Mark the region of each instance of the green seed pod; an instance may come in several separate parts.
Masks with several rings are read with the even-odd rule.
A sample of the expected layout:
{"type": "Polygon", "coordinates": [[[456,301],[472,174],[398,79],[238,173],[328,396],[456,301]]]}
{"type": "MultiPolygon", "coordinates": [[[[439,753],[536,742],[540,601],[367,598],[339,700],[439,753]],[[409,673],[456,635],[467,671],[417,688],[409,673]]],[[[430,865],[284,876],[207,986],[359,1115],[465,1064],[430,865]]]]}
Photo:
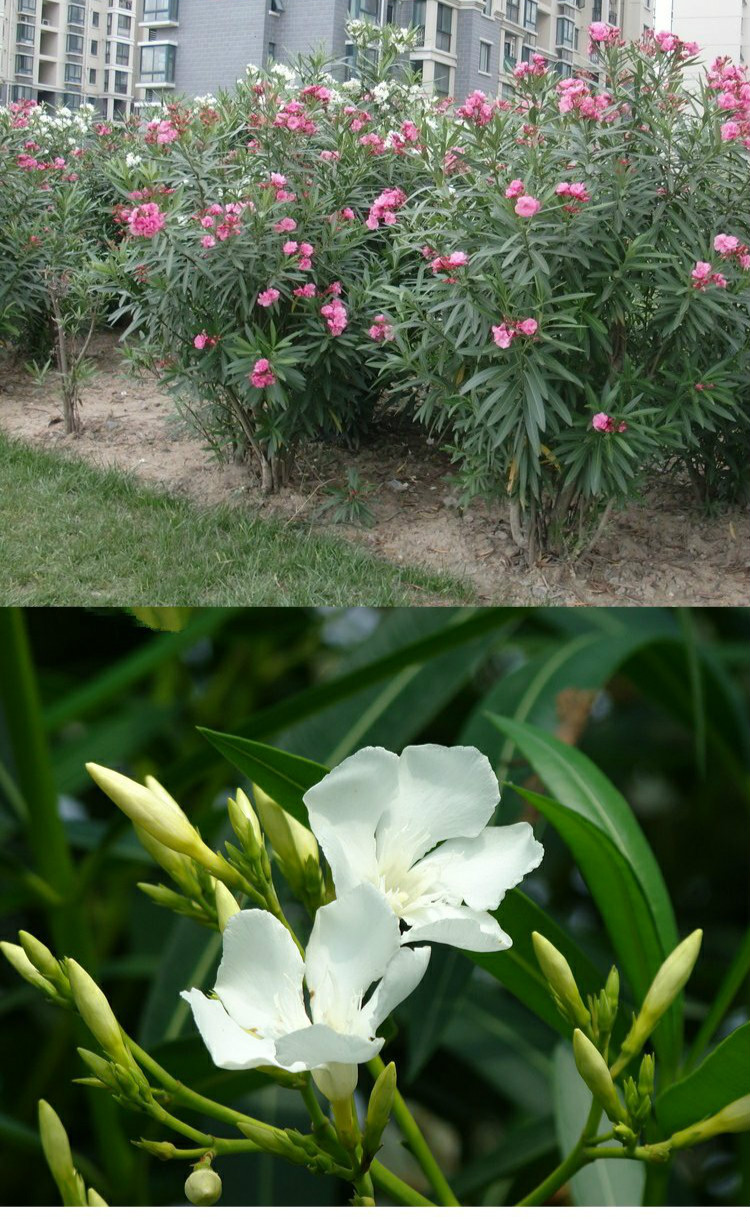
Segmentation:
{"type": "Polygon", "coordinates": [[[185,1195],[191,1204],[199,1206],[209,1206],[214,1204],[220,1199],[222,1192],[222,1182],[219,1176],[213,1169],[204,1166],[194,1169],[185,1182],[185,1195]]]}

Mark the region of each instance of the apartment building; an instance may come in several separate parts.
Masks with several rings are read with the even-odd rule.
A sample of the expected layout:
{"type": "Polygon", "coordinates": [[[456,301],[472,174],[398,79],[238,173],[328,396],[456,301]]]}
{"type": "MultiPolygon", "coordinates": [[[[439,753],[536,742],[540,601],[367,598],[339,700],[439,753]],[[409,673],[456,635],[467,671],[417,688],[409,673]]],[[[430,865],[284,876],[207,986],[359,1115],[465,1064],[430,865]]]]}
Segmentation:
{"type": "Polygon", "coordinates": [[[421,39],[410,59],[428,91],[441,95],[464,96],[473,89],[482,89],[488,94],[513,93],[513,66],[539,52],[565,76],[581,70],[596,74],[596,59],[588,56],[586,30],[592,20],[606,20],[621,27],[626,37],[636,37],[653,24],[653,0],[243,0],[240,21],[237,0],[210,0],[210,11],[205,0],[140,0],[138,19],[138,67],[135,84],[137,100],[155,101],[173,91],[195,96],[213,92],[220,86],[228,86],[243,74],[247,63],[263,64],[271,60],[285,61],[323,45],[332,59],[348,63],[354,72],[353,50],[346,42],[345,23],[349,16],[418,27],[421,39]]]}
{"type": "Polygon", "coordinates": [[[697,42],[702,48],[701,64],[709,64],[719,56],[730,56],[735,62],[750,64],[750,10],[744,0],[712,0],[710,7],[702,0],[673,0],[672,30],[683,40],[697,42]]]}
{"type": "Polygon", "coordinates": [[[29,99],[55,106],[77,107],[85,102],[94,105],[104,118],[126,114],[132,105],[135,56],[135,0],[35,0],[0,0],[0,103],[29,99]]]}

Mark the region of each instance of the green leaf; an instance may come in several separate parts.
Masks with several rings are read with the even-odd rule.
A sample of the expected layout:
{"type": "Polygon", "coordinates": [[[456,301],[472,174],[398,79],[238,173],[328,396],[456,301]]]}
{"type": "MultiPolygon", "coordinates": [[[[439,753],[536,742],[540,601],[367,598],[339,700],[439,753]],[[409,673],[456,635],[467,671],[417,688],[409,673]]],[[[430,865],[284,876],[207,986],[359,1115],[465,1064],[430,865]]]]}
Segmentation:
{"type": "MultiPolygon", "coordinates": [[[[545,795],[513,786],[520,795],[547,818],[570,849],[606,926],[617,958],[631,985],[636,1001],[640,1004],[663,960],[663,954],[653,916],[636,874],[629,862],[609,836],[583,815],[545,795]]],[[[678,1042],[679,1030],[673,1005],[664,1017],[654,1033],[653,1040],[670,1075],[674,1073],[679,1052],[678,1042]]]]}
{"type": "Polygon", "coordinates": [[[414,1081],[440,1044],[456,1007],[460,1003],[473,972],[472,964],[467,957],[456,952],[452,947],[436,945],[432,949],[428,970],[418,990],[411,997],[404,1016],[398,1021],[406,1027],[407,1049],[405,1081],[409,1083],[414,1081]]]}
{"type": "Polygon", "coordinates": [[[667,1088],[656,1100],[656,1115],[666,1133],[670,1134],[715,1113],[733,1101],[750,1093],[750,1023],[745,1023],[720,1043],[691,1074],[667,1088]]]}
{"type": "Polygon", "coordinates": [[[268,745],[207,729],[200,729],[207,740],[235,766],[240,772],[261,788],[290,814],[307,826],[308,816],[303,800],[304,793],[328,773],[328,769],[319,764],[268,745]]]}
{"type": "Polygon", "coordinates": [[[539,777],[559,803],[576,811],[605,834],[634,871],[648,903],[664,958],[677,944],[677,927],[671,902],[662,874],[646,838],[626,801],[599,768],[580,751],[564,743],[546,731],[490,714],[490,719],[520,749],[539,777]]]}
{"type": "MultiPolygon", "coordinates": [[[[635,1161],[612,1159],[596,1160],[579,1171],[569,1183],[574,1205],[581,1207],[639,1206],[642,1201],[645,1173],[644,1164],[635,1161]]],[[[553,1089],[556,1127],[561,1158],[567,1156],[575,1145],[585,1124],[591,1106],[591,1095],[578,1073],[570,1046],[560,1044],[555,1052],[553,1089]]],[[[611,1127],[611,1122],[603,1115],[598,1131],[602,1133],[611,1127]]]]}
{"type": "Polygon", "coordinates": [[[470,1196],[475,1196],[503,1178],[509,1178],[544,1158],[556,1148],[555,1128],[552,1119],[546,1116],[523,1123],[504,1134],[502,1143],[497,1149],[476,1159],[460,1170],[449,1184],[461,1201],[470,1196]]]}
{"type": "Polygon", "coordinates": [[[212,984],[221,948],[221,938],[219,934],[206,929],[191,921],[177,922],[167,942],[145,1003],[137,1038],[147,1049],[191,1032],[193,1024],[189,1006],[179,995],[181,991],[193,987],[205,989],[212,984]]]}

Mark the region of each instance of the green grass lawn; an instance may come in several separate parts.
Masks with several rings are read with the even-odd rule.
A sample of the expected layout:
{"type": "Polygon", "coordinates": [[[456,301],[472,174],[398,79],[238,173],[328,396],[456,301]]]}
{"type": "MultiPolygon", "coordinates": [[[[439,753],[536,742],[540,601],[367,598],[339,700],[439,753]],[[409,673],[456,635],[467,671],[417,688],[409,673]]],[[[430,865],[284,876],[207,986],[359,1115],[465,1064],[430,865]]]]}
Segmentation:
{"type": "Polygon", "coordinates": [[[94,470],[85,463],[34,450],[0,436],[0,603],[22,605],[398,605],[431,602],[462,604],[473,601],[471,589],[457,580],[408,567],[397,568],[330,534],[255,518],[240,509],[225,507],[203,510],[186,500],[156,492],[117,472],[94,470]]]}

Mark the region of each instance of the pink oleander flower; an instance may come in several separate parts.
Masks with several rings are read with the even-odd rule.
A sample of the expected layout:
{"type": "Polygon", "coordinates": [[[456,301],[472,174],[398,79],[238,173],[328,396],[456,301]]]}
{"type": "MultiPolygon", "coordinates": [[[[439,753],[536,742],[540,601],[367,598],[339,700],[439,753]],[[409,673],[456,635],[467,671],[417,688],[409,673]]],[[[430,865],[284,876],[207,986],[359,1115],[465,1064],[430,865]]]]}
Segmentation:
{"type": "Polygon", "coordinates": [[[479,127],[487,125],[492,119],[494,107],[494,103],[488,102],[485,94],[481,90],[476,90],[466,98],[462,106],[458,107],[456,112],[459,117],[467,119],[479,127]]]}
{"type": "Polygon", "coordinates": [[[654,35],[654,40],[661,51],[667,53],[677,49],[680,44],[679,38],[675,35],[668,31],[660,31],[654,35]]]}
{"type": "Polygon", "coordinates": [[[259,294],[257,300],[258,305],[264,308],[268,308],[274,304],[280,297],[280,291],[272,287],[270,287],[259,294]]]}
{"type": "Polygon", "coordinates": [[[298,268],[301,270],[308,271],[312,269],[312,259],[308,257],[301,257],[298,261],[298,268]]]}
{"type": "Polygon", "coordinates": [[[618,27],[600,21],[591,23],[588,30],[589,36],[589,44],[617,45],[620,41],[620,31],[618,27]]]}
{"type": "Polygon", "coordinates": [[[356,215],[354,211],[351,207],[346,207],[341,209],[339,213],[339,217],[344,220],[352,220],[356,219],[356,215]]]}
{"type": "Polygon", "coordinates": [[[391,340],[394,335],[394,331],[384,314],[377,314],[374,319],[373,324],[368,331],[368,335],[374,340],[380,342],[385,342],[391,340]]]}
{"type": "Polygon", "coordinates": [[[340,159],[340,153],[335,150],[324,150],[320,152],[319,156],[321,160],[329,162],[338,162],[340,159]]]}
{"type": "Polygon", "coordinates": [[[510,347],[514,337],[514,331],[505,323],[492,327],[493,342],[501,349],[507,349],[510,347]]]}
{"type": "Polygon", "coordinates": [[[165,226],[166,216],[156,203],[145,203],[137,206],[125,214],[130,234],[134,236],[153,237],[165,226]]]}
{"type": "Polygon", "coordinates": [[[615,429],[615,423],[613,418],[605,412],[599,412],[594,415],[591,422],[593,429],[599,432],[613,433],[615,429]]]}
{"type": "Polygon", "coordinates": [[[517,325],[517,331],[528,337],[535,335],[538,329],[538,323],[536,319],[530,317],[520,321],[517,325]]]}
{"type": "Polygon", "coordinates": [[[521,195],[518,199],[514,209],[515,213],[524,218],[528,218],[534,215],[541,207],[541,203],[537,198],[527,195],[521,195]]]}
{"type": "Polygon", "coordinates": [[[297,227],[297,222],[292,218],[286,217],[274,224],[274,230],[278,233],[290,232],[295,231],[297,227]]]}
{"type": "Polygon", "coordinates": [[[276,378],[272,368],[268,359],[262,358],[257,360],[252,371],[248,376],[251,383],[255,388],[264,388],[272,385],[276,383],[276,378]]]}
{"type": "Polygon", "coordinates": [[[214,248],[216,244],[216,240],[212,235],[207,234],[201,238],[201,246],[207,249],[214,248]]]}
{"type": "Polygon", "coordinates": [[[586,185],[580,182],[571,183],[565,182],[561,182],[556,186],[555,191],[556,195],[563,197],[570,197],[574,199],[578,202],[588,202],[590,198],[586,185]]]}
{"type": "Polygon", "coordinates": [[[336,299],[330,303],[323,306],[320,312],[325,319],[330,333],[334,336],[340,336],[346,328],[348,324],[348,317],[346,309],[340,300],[336,299]]]}
{"type": "Polygon", "coordinates": [[[289,256],[296,254],[299,249],[299,243],[293,240],[291,240],[284,243],[282,247],[282,251],[284,255],[289,256]]]}
{"type": "Polygon", "coordinates": [[[391,188],[383,191],[372,204],[365,224],[371,231],[379,228],[381,223],[391,227],[397,220],[396,212],[406,201],[407,197],[404,191],[399,188],[391,188]]]}
{"type": "Polygon", "coordinates": [[[431,264],[431,268],[434,274],[438,274],[442,271],[451,271],[467,265],[469,261],[468,255],[462,251],[458,251],[446,256],[439,256],[433,259],[431,264]]]}
{"type": "Polygon", "coordinates": [[[309,258],[314,254],[314,246],[308,242],[301,242],[299,248],[299,252],[302,257],[309,258]]]}
{"type": "Polygon", "coordinates": [[[193,344],[196,349],[203,350],[206,346],[209,338],[205,330],[194,337],[193,344]]]}
{"type": "Polygon", "coordinates": [[[737,251],[740,245],[739,239],[735,236],[723,234],[718,234],[714,240],[714,250],[725,256],[733,254],[737,251]]]}
{"type": "Polygon", "coordinates": [[[711,286],[722,288],[727,287],[727,279],[720,273],[714,273],[710,263],[703,261],[697,261],[691,272],[691,278],[693,286],[698,291],[705,292],[711,286]]]}
{"type": "Polygon", "coordinates": [[[524,194],[525,190],[524,183],[518,179],[514,179],[506,189],[505,194],[506,198],[515,198],[524,194]]]}
{"type": "Polygon", "coordinates": [[[308,283],[293,290],[293,296],[300,298],[315,298],[317,294],[317,289],[315,283],[308,283]]]}

